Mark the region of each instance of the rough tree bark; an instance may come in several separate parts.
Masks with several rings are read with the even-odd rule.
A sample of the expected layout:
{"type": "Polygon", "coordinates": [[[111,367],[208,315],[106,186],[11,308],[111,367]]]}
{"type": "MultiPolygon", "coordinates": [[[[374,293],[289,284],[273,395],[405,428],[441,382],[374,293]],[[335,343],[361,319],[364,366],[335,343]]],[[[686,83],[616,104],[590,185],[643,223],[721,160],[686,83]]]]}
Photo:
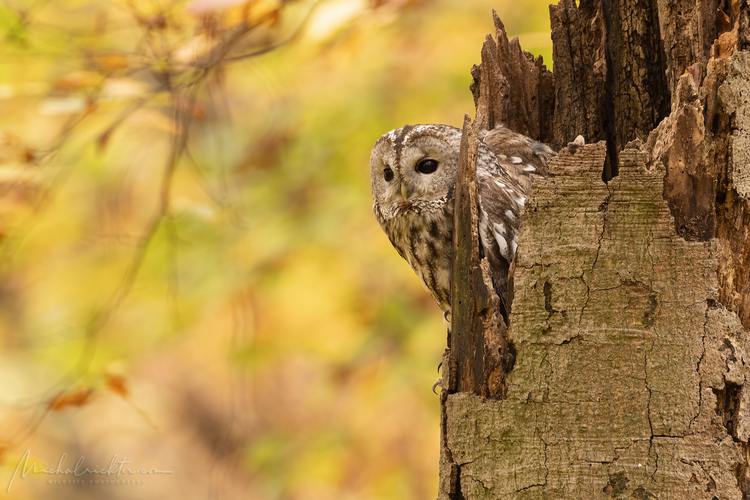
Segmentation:
{"type": "Polygon", "coordinates": [[[488,37],[482,49],[482,62],[472,70],[477,119],[465,122],[457,197],[452,328],[444,361],[439,499],[566,498],[750,499],[750,213],[750,0],[580,0],[564,0],[550,7],[555,74],[508,37],[496,15],[496,38],[488,37]],[[474,135],[500,123],[554,145],[561,152],[550,164],[550,178],[535,183],[524,212],[518,252],[513,269],[514,299],[507,327],[498,313],[487,266],[478,249],[474,135]],[[563,147],[581,134],[588,145],[563,147]]]}

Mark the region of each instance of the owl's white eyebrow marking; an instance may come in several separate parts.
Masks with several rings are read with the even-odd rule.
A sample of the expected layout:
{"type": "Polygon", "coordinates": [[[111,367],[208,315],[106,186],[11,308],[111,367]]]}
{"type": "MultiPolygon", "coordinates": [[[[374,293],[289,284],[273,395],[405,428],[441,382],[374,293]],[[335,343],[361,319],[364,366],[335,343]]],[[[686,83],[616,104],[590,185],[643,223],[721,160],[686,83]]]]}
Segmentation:
{"type": "Polygon", "coordinates": [[[397,135],[396,133],[397,129],[395,129],[388,132],[387,136],[390,141],[392,146],[395,146],[396,138],[397,140],[397,135]]]}
{"type": "Polygon", "coordinates": [[[532,172],[536,170],[535,167],[529,164],[527,164],[523,169],[524,171],[528,171],[532,172]]]}
{"type": "Polygon", "coordinates": [[[511,156],[513,157],[510,157],[511,162],[515,164],[521,163],[523,160],[519,157],[515,156],[511,156]]]}

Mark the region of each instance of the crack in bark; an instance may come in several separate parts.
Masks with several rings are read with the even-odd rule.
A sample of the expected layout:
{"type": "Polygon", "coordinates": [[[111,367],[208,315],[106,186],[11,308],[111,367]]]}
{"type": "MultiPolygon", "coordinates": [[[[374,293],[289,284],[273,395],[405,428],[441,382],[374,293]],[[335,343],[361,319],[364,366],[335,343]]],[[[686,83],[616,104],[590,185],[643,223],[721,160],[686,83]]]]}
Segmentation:
{"type": "Polygon", "coordinates": [[[701,364],[704,358],[706,351],[706,346],[705,342],[707,334],[707,326],[709,319],[708,313],[710,308],[706,307],[705,318],[703,326],[702,347],[701,355],[698,360],[696,364],[696,372],[698,376],[699,380],[699,396],[698,407],[695,415],[688,426],[688,428],[692,428],[692,424],[696,423],[701,411],[702,405],[702,383],[703,383],[700,371],[701,364]]]}
{"type": "Polygon", "coordinates": [[[446,460],[448,463],[451,471],[448,480],[449,484],[447,494],[451,500],[461,500],[463,497],[460,491],[460,477],[461,473],[459,464],[454,461],[452,452],[448,444],[447,420],[448,422],[447,407],[448,390],[443,390],[440,394],[440,407],[441,415],[440,419],[441,443],[446,460]]]}
{"type": "Polygon", "coordinates": [[[464,475],[463,477],[464,479],[468,479],[474,482],[479,484],[487,494],[492,494],[492,490],[490,488],[486,487],[484,483],[479,479],[473,476],[469,475],[464,475]]]}
{"type": "Polygon", "coordinates": [[[628,446],[624,447],[614,447],[613,450],[615,456],[613,460],[609,463],[614,463],[618,461],[620,457],[619,454],[620,451],[627,450],[631,448],[635,443],[636,442],[632,439],[630,443],[628,446]]]}
{"type": "Polygon", "coordinates": [[[543,463],[545,470],[545,475],[543,483],[538,483],[529,485],[515,490],[515,493],[519,493],[519,492],[531,490],[532,488],[539,487],[543,487],[547,485],[548,476],[549,474],[549,470],[547,464],[547,443],[541,437],[541,433],[539,433],[539,438],[544,444],[544,463],[543,463]]]}
{"type": "Polygon", "coordinates": [[[592,272],[598,260],[600,253],[605,233],[607,228],[608,218],[608,214],[609,204],[612,196],[612,192],[608,183],[605,183],[608,192],[607,196],[600,206],[598,211],[603,211],[602,231],[598,239],[598,246],[595,257],[594,261],[591,266],[590,272],[592,272]]]}
{"type": "Polygon", "coordinates": [[[531,488],[540,487],[546,486],[546,480],[544,483],[536,484],[529,485],[519,489],[515,490],[515,493],[517,493],[530,490],[531,488]]]}
{"type": "Polygon", "coordinates": [[[644,383],[648,392],[647,409],[648,422],[650,430],[649,449],[648,456],[651,457],[653,450],[656,457],[655,460],[655,467],[651,477],[653,478],[658,470],[658,452],[656,452],[653,445],[654,433],[653,424],[651,416],[651,405],[652,391],[648,384],[648,356],[653,350],[656,342],[656,338],[654,338],[650,349],[644,352],[644,370],[645,374],[644,383]]]}
{"type": "Polygon", "coordinates": [[[544,450],[543,448],[544,456],[544,461],[545,475],[544,482],[541,486],[546,486],[548,479],[549,473],[549,469],[547,464],[548,458],[547,452],[548,444],[542,437],[541,431],[539,434],[539,438],[542,442],[544,445],[544,450]]]}
{"type": "Polygon", "coordinates": [[[581,324],[583,315],[586,308],[589,302],[591,289],[589,285],[585,279],[585,272],[583,272],[579,278],[583,283],[586,287],[586,292],[585,301],[583,305],[579,316],[578,327],[578,337],[581,333],[581,324]]]}
{"type": "Polygon", "coordinates": [[[651,274],[652,278],[657,275],[655,268],[654,257],[651,252],[651,248],[655,238],[653,232],[653,228],[649,232],[649,237],[646,252],[649,257],[649,261],[651,265],[651,274]]]}

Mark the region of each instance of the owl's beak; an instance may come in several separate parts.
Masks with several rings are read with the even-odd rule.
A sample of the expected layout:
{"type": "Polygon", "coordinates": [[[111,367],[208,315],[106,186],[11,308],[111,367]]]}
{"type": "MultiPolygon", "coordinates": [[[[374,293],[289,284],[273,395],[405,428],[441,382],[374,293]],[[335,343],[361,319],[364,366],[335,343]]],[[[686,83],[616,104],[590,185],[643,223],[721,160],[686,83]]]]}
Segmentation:
{"type": "Polygon", "coordinates": [[[408,191],[406,186],[403,182],[400,187],[400,191],[403,199],[405,202],[408,201],[408,191]]]}

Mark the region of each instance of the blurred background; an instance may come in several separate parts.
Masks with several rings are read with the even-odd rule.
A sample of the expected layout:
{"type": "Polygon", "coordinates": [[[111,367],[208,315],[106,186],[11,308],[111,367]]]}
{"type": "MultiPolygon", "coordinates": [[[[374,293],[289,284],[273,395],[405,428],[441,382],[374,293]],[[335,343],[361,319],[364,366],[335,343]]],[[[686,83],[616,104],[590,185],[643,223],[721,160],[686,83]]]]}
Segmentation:
{"type": "Polygon", "coordinates": [[[334,0],[316,2],[265,0],[4,0],[0,5],[0,486],[8,499],[414,499],[435,498],[438,483],[439,399],[430,391],[447,338],[441,312],[381,232],[372,215],[368,163],[371,146],[381,134],[408,123],[462,123],[464,113],[474,114],[470,73],[486,34],[494,33],[490,9],[496,8],[510,36],[520,36],[522,47],[551,61],[547,0],[518,2],[503,0],[334,0]]]}

